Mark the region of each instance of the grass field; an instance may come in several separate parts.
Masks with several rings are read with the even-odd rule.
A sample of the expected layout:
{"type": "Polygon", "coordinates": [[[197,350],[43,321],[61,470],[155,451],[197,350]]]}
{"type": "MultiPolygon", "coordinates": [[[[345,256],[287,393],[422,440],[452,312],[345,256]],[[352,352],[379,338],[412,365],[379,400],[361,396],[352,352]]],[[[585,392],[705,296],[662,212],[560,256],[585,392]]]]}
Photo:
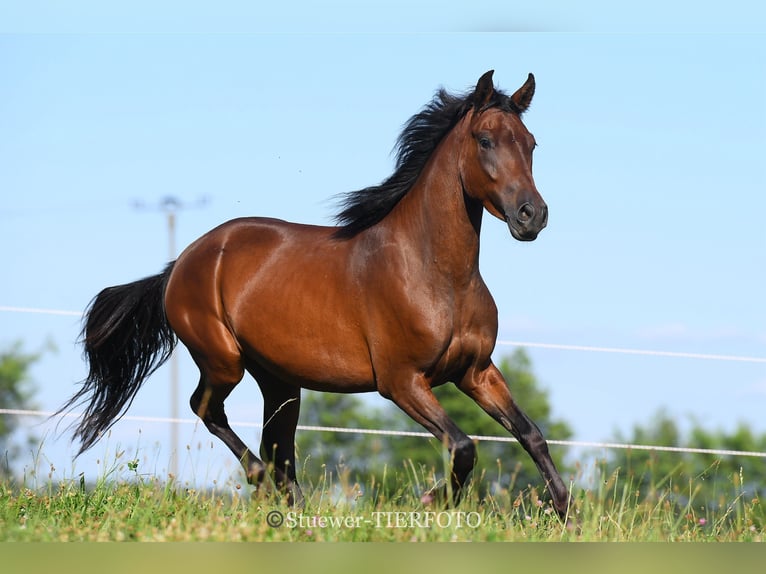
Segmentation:
{"type": "Polygon", "coordinates": [[[645,497],[640,497],[630,481],[617,472],[591,480],[592,487],[572,486],[573,501],[570,519],[566,526],[556,517],[543,494],[530,487],[514,495],[506,489],[480,498],[474,485],[457,508],[422,501],[422,494],[434,477],[406,466],[394,473],[396,486],[385,492],[372,478],[370,484],[360,485],[329,471],[318,477],[301,477],[307,500],[304,510],[289,509],[275,494],[253,493],[252,488],[235,480],[203,492],[168,480],[141,474],[136,461],[119,463],[91,486],[79,480],[37,481],[32,485],[7,481],[0,485],[0,541],[400,541],[604,541],[643,542],[764,541],[766,514],[760,501],[736,494],[712,510],[694,500],[695,484],[663,491],[660,485],[645,497]]]}

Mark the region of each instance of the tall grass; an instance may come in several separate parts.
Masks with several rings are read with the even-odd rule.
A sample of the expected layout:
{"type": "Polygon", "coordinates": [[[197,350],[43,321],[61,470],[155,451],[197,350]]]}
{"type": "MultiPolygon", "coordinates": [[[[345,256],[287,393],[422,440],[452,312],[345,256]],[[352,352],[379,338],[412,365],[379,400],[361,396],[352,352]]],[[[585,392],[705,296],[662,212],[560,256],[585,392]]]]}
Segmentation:
{"type": "Polygon", "coordinates": [[[669,477],[659,478],[646,495],[641,495],[630,477],[597,464],[589,479],[572,485],[572,505],[567,523],[558,519],[543,491],[536,488],[492,487],[490,476],[477,477],[458,506],[451,508],[440,499],[422,494],[441,485],[436,472],[407,463],[358,484],[347,470],[323,468],[317,475],[301,477],[307,501],[303,511],[287,507],[278,493],[254,490],[235,477],[201,491],[167,478],[143,474],[138,460],[123,460],[119,455],[105,469],[95,484],[86,484],[83,479],[25,478],[16,483],[8,480],[0,484],[0,541],[489,541],[764,541],[766,514],[758,498],[746,497],[740,485],[744,483],[743,476],[730,476],[731,495],[712,507],[694,498],[699,488],[691,481],[681,486],[669,477]]]}

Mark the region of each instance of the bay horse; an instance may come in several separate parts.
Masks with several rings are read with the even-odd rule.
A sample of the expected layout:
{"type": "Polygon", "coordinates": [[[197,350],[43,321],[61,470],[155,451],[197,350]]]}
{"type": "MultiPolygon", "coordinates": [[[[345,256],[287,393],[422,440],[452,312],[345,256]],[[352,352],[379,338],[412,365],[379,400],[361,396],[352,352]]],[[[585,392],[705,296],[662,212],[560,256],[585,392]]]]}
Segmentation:
{"type": "Polygon", "coordinates": [[[506,222],[514,239],[531,242],[547,224],[548,211],[532,177],[532,152],[537,143],[520,119],[531,103],[536,85],[533,74],[510,96],[495,88],[490,70],[468,94],[452,95],[441,89],[429,104],[407,122],[398,141],[395,171],[384,183],[344,195],[336,227],[305,225],[251,216],[227,221],[195,241],[159,274],[100,291],[87,308],[81,337],[90,372],[77,393],[61,409],[88,404],[74,432],[83,453],[126,411],[146,378],[168,359],[178,340],[187,347],[201,374],[190,400],[191,408],[240,461],[251,484],[259,485],[270,472],[293,504],[302,504],[303,496],[297,481],[294,443],[302,388],[331,392],[352,393],[378,391],[445,444],[451,455],[451,486],[457,499],[473,468],[476,454],[474,442],[453,422],[434,396],[431,388],[451,381],[516,438],[538,466],[560,517],[567,513],[568,492],[554,465],[541,432],[513,400],[503,376],[491,360],[498,329],[497,308],[479,272],[479,244],[483,210],[506,222]],[[247,371],[258,382],[264,402],[260,458],[254,454],[229,426],[223,403],[247,371]]]}

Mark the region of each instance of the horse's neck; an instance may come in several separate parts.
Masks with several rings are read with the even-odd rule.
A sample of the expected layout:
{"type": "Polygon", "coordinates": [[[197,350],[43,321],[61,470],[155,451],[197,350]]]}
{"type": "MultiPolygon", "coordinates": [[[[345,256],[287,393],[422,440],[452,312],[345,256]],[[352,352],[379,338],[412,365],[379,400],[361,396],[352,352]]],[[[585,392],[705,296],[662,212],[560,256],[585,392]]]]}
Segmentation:
{"type": "Polygon", "coordinates": [[[459,173],[457,135],[449,134],[437,149],[415,185],[381,224],[390,226],[393,235],[403,242],[407,242],[408,253],[420,255],[428,268],[437,269],[457,281],[470,280],[478,271],[479,240],[483,206],[464,195],[459,173]]]}

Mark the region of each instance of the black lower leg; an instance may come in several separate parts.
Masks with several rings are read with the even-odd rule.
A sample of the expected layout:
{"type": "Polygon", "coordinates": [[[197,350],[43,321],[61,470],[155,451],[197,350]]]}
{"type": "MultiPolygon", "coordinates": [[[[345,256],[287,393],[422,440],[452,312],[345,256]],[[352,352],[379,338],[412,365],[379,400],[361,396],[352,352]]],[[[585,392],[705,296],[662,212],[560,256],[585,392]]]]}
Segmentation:
{"type": "Polygon", "coordinates": [[[223,401],[230,392],[232,388],[205,386],[202,381],[190,398],[190,405],[192,409],[202,420],[208,430],[217,437],[230,449],[240,462],[246,474],[247,479],[250,484],[257,485],[262,482],[266,474],[266,465],[257,457],[253,453],[230,427],[224,409],[223,401]]]}
{"type": "Polygon", "coordinates": [[[530,455],[543,478],[551,494],[556,511],[562,518],[566,515],[569,504],[568,491],[561,478],[550,455],[547,443],[537,425],[524,413],[517,409],[512,415],[511,419],[500,417],[500,422],[518,439],[520,444],[530,455]]]}
{"type": "Polygon", "coordinates": [[[303,505],[304,498],[296,479],[295,438],[300,408],[300,388],[289,385],[251,367],[250,372],[258,382],[264,398],[263,429],[260,452],[263,459],[273,464],[275,479],[278,488],[288,493],[288,503],[294,505],[303,505]]]}
{"type": "Polygon", "coordinates": [[[451,478],[453,493],[453,501],[456,505],[460,500],[463,494],[463,490],[474,467],[476,462],[476,448],[474,443],[468,436],[463,436],[458,439],[451,450],[452,464],[451,478]]]}

